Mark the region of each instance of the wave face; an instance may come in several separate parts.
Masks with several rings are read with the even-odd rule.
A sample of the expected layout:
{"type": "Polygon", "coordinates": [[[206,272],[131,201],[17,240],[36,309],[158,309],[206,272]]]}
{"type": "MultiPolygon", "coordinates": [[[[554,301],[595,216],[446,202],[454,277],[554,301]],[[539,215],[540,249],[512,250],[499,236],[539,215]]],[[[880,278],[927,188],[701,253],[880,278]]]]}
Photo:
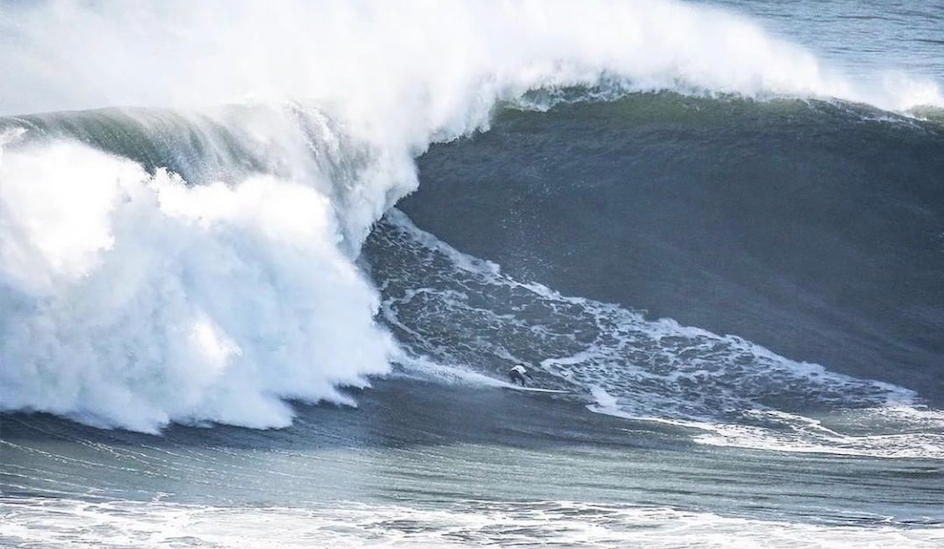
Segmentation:
{"type": "Polygon", "coordinates": [[[591,411],[632,419],[665,422],[702,431],[694,439],[698,443],[789,451],[944,459],[944,413],[927,409],[916,391],[885,383],[836,373],[816,364],[794,361],[736,336],[722,336],[669,319],[649,320],[641,312],[593,300],[563,296],[537,283],[523,283],[501,273],[498,265],[467,256],[417,228],[401,213],[394,209],[371,236],[366,252],[373,276],[383,281],[383,316],[413,359],[405,363],[428,374],[453,381],[480,381],[476,374],[499,379],[515,363],[532,364],[538,385],[574,392],[591,400],[591,411]]]}
{"type": "Polygon", "coordinates": [[[544,107],[565,99],[575,86],[583,100],[662,90],[697,96],[829,98],[844,108],[851,102],[933,118],[944,104],[938,83],[918,76],[849,78],[801,47],[771,36],[751,21],[719,9],[667,1],[455,2],[282,2],[275,8],[254,2],[145,2],[117,5],[63,1],[3,4],[0,107],[2,207],[0,293],[3,301],[0,405],[5,410],[44,410],[92,424],[154,432],[171,422],[218,422],[257,427],[285,426],[293,415],[285,400],[351,402],[336,387],[367,385],[366,376],[387,372],[403,352],[374,319],[382,298],[354,263],[374,221],[419,185],[414,160],[433,144],[487,129],[496,104],[517,103],[544,107]]]}
{"type": "Polygon", "coordinates": [[[366,252],[375,280],[383,280],[384,314],[403,345],[414,355],[499,378],[517,361],[532,364],[544,377],[538,382],[586,395],[593,411],[631,419],[652,420],[696,429],[694,440],[704,444],[873,456],[944,458],[940,332],[944,317],[944,196],[939,173],[944,173],[944,134],[939,124],[892,117],[866,109],[820,103],[728,101],[688,98],[671,93],[635,95],[607,103],[559,104],[545,113],[511,109],[496,117],[489,133],[433,148],[419,161],[424,185],[398,206],[431,233],[418,230],[404,214],[394,210],[373,234],[366,252]],[[475,255],[467,257],[439,238],[475,255]]]}
{"type": "Polygon", "coordinates": [[[724,101],[688,98],[669,93],[637,95],[608,103],[564,105],[542,114],[511,109],[496,118],[491,132],[433,149],[419,162],[425,185],[400,206],[417,224],[463,251],[498,263],[517,280],[537,280],[560,292],[649,311],[650,318],[668,317],[721,334],[736,334],[794,359],[820,363],[844,374],[882,380],[912,388],[939,405],[944,399],[940,367],[944,359],[944,197],[944,131],[939,123],[903,119],[867,109],[827,103],[724,101]]]}

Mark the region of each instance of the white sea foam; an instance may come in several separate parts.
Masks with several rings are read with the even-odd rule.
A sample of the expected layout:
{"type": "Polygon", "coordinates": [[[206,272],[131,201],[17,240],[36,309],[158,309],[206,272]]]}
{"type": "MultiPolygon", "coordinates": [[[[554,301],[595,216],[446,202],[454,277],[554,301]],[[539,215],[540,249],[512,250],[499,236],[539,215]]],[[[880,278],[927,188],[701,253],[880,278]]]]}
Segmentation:
{"type": "Polygon", "coordinates": [[[438,508],[395,505],[341,504],[314,508],[254,507],[216,507],[153,502],[90,503],[65,499],[21,500],[0,500],[0,540],[13,544],[37,544],[60,547],[167,547],[172,546],[233,548],[354,547],[451,547],[486,546],[544,547],[551,544],[569,547],[707,548],[849,548],[894,547],[902,549],[938,548],[944,541],[944,530],[938,526],[894,525],[869,526],[808,524],[725,517],[705,512],[691,512],[664,508],[566,502],[507,503],[476,501],[467,505],[438,508]]]}
{"type": "Polygon", "coordinates": [[[21,147],[5,151],[0,168],[3,190],[0,206],[2,254],[2,406],[6,409],[40,410],[63,414],[92,424],[154,431],[171,421],[216,421],[262,428],[287,426],[293,413],[281,399],[350,401],[334,388],[338,384],[366,386],[366,375],[385,373],[395,344],[372,320],[378,304],[375,292],[335,243],[341,238],[328,200],[310,186],[266,176],[253,176],[232,187],[219,183],[193,188],[167,171],[149,175],[139,165],[71,142],[21,147]]]}

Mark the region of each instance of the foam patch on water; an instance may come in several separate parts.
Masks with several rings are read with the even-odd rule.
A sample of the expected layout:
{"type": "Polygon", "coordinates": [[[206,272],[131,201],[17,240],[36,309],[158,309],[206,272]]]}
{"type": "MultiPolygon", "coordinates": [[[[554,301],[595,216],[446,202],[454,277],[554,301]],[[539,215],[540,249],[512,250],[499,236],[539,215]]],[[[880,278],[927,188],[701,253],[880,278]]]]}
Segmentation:
{"type": "Polygon", "coordinates": [[[176,546],[229,548],[356,547],[453,547],[486,546],[544,547],[551,545],[571,547],[706,548],[860,548],[883,546],[904,549],[932,549],[944,544],[944,528],[931,526],[834,526],[729,518],[708,513],[659,508],[567,502],[504,503],[479,501],[442,508],[395,505],[343,504],[310,508],[213,507],[155,502],[115,502],[93,503],[72,500],[0,499],[0,540],[9,544],[39,544],[60,547],[165,547],[176,546]]]}
{"type": "Polygon", "coordinates": [[[394,209],[370,241],[380,252],[371,254],[371,268],[376,279],[384,281],[382,315],[409,353],[500,379],[515,363],[531,364],[538,386],[572,391],[589,401],[590,411],[636,420],[665,422],[688,428],[697,443],[782,451],[944,459],[944,412],[925,408],[916,392],[891,384],[839,374],[817,364],[793,361],[736,336],[722,336],[667,319],[649,320],[640,313],[611,304],[564,296],[537,283],[522,283],[502,274],[498,267],[467,256],[415,227],[406,216],[394,209]]]}

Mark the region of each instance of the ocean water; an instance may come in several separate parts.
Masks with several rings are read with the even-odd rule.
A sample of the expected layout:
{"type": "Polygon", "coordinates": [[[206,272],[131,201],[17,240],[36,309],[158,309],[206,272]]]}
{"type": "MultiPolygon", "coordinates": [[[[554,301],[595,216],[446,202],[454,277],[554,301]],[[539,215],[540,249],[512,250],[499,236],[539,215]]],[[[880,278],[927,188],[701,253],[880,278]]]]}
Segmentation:
{"type": "Polygon", "coordinates": [[[668,0],[316,2],[28,2],[0,0],[0,546],[7,547],[941,547],[944,541],[944,2],[905,2],[676,2],[668,0]],[[511,389],[507,370],[527,363],[535,384],[556,394],[511,389]]]}

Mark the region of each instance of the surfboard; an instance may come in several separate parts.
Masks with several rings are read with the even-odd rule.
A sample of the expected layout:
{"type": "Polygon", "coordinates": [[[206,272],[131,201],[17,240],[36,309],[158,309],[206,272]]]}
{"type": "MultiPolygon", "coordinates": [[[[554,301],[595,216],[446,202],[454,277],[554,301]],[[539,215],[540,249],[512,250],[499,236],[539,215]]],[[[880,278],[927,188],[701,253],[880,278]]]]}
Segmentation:
{"type": "Polygon", "coordinates": [[[502,388],[513,390],[527,392],[543,393],[552,394],[572,394],[572,392],[564,390],[548,389],[529,387],[514,386],[510,385],[502,386],[502,388]]]}

